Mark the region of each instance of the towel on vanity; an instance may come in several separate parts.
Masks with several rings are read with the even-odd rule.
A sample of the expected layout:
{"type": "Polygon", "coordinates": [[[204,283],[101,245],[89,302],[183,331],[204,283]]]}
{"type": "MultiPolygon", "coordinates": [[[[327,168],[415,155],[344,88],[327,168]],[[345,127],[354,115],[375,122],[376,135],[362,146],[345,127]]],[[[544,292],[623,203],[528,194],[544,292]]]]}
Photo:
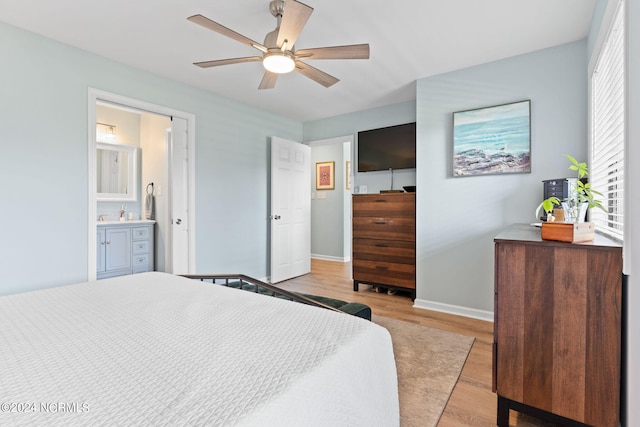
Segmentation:
{"type": "Polygon", "coordinates": [[[154,220],[155,218],[155,198],[153,194],[146,193],[145,204],[145,218],[148,220],[154,220]]]}

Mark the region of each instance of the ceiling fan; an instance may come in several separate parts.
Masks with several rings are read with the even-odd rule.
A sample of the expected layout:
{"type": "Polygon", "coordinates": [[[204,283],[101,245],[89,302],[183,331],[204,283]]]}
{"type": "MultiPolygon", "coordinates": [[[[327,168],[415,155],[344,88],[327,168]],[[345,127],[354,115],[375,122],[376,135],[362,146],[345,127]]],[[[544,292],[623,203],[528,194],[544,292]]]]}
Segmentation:
{"type": "Polygon", "coordinates": [[[266,70],[258,89],[270,89],[274,87],[279,74],[287,73],[294,70],[324,86],[329,87],[338,82],[337,78],[307,64],[301,60],[336,59],[369,59],[369,44],[361,44],[295,50],[294,44],[314,9],[295,0],[271,0],[269,7],[271,14],[277,18],[277,25],[275,29],[267,34],[263,45],[199,14],[186,18],[190,21],[254,48],[262,52],[262,56],[255,56],[198,62],[193,65],[205,68],[238,63],[262,61],[266,70]]]}

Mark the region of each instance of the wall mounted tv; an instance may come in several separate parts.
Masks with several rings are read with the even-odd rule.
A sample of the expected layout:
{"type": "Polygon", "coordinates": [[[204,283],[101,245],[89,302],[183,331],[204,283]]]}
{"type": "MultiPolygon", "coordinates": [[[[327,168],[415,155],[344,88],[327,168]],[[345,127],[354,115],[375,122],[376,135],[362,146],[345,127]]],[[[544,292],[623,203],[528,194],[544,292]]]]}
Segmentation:
{"type": "Polygon", "coordinates": [[[367,172],[374,171],[416,168],[416,122],[382,128],[363,131],[358,132],[357,145],[357,150],[358,172],[367,172]]]}

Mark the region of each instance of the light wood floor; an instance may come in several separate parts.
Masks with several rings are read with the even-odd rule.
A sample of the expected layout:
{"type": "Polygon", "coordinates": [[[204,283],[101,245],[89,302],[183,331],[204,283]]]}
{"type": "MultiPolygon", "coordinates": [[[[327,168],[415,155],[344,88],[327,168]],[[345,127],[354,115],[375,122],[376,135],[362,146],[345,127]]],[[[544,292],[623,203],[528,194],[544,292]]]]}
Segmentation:
{"type": "MultiPolygon", "coordinates": [[[[464,335],[472,336],[476,338],[464,368],[438,425],[443,427],[482,426],[495,426],[497,398],[491,390],[492,384],[492,356],[493,324],[489,322],[415,308],[409,295],[380,293],[373,292],[370,286],[360,285],[359,292],[354,292],[350,278],[350,263],[319,260],[313,259],[312,273],[277,284],[285,289],[367,304],[371,307],[374,314],[405,321],[464,335]]],[[[511,411],[510,425],[528,427],[550,425],[511,411]]]]}

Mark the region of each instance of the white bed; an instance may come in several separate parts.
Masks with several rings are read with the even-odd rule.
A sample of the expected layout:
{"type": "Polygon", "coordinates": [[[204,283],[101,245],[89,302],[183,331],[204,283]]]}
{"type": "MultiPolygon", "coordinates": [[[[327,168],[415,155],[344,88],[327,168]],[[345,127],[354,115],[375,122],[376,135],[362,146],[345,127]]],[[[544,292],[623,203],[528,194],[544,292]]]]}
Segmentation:
{"type": "Polygon", "coordinates": [[[144,273],[14,295],[0,298],[0,425],[49,426],[91,425],[136,425],[377,426],[399,425],[397,378],[390,335],[384,328],[355,316],[162,273],[144,273]]]}

